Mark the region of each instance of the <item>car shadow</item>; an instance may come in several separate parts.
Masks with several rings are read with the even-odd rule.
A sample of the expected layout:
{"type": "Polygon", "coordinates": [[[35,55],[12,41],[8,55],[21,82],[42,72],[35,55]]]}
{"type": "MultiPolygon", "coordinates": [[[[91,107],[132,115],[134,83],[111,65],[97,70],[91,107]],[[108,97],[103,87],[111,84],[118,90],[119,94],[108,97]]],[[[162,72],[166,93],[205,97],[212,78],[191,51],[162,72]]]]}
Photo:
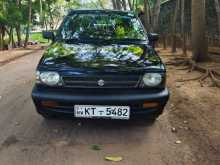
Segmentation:
{"type": "MultiPolygon", "coordinates": [[[[43,119],[40,125],[41,134],[44,134],[45,139],[40,138],[41,139],[40,143],[45,144],[51,144],[53,145],[61,141],[65,141],[69,146],[78,145],[88,145],[97,144],[101,145],[108,144],[117,144],[115,143],[125,144],[133,142],[137,142],[141,143],[148,135],[149,130],[153,128],[158,122],[153,123],[149,121],[139,120],[131,120],[127,121],[115,120],[91,120],[65,119],[47,120],[43,119]]],[[[36,141],[36,136],[40,136],[36,134],[35,139],[36,141]]]]}

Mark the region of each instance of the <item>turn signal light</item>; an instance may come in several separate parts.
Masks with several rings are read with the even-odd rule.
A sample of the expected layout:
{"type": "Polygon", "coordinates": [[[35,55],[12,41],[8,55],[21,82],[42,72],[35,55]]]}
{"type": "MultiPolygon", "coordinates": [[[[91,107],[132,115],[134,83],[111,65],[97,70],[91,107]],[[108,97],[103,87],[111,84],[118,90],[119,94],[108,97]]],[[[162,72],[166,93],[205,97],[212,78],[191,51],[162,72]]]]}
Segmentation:
{"type": "Polygon", "coordinates": [[[53,107],[51,108],[56,107],[59,105],[57,102],[53,101],[42,101],[41,104],[42,106],[47,107],[53,107]]]}
{"type": "Polygon", "coordinates": [[[143,104],[143,108],[152,108],[160,106],[159,105],[159,103],[157,102],[146,102],[143,104]]]}

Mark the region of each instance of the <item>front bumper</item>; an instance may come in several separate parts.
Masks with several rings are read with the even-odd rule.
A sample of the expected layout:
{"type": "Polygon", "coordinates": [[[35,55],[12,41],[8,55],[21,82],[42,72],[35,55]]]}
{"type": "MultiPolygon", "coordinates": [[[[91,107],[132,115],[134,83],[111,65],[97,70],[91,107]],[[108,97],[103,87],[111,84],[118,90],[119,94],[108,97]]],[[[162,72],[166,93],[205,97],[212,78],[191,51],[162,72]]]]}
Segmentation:
{"type": "Polygon", "coordinates": [[[162,113],[165,106],[169,98],[169,93],[167,88],[160,90],[137,90],[125,89],[121,90],[117,89],[104,89],[106,90],[98,89],[65,89],[45,88],[34,86],[32,93],[32,98],[35,104],[36,108],[39,113],[53,113],[57,114],[70,116],[74,117],[74,104],[81,105],[102,105],[131,106],[131,111],[130,118],[137,118],[141,117],[145,118],[149,116],[153,116],[157,117],[162,113]],[[155,107],[143,108],[143,104],[147,102],[155,102],[159,104],[155,107]],[[57,105],[53,107],[47,106],[42,105],[42,101],[52,101],[57,103],[57,105]]]}

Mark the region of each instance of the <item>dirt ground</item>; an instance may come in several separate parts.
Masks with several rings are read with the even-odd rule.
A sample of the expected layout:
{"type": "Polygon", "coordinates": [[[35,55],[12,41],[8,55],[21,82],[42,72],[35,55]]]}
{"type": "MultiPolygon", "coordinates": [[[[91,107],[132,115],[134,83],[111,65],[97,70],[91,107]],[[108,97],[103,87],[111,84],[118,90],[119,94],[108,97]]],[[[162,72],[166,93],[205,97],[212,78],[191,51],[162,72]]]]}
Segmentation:
{"type": "MultiPolygon", "coordinates": [[[[220,165],[220,89],[212,86],[206,81],[202,88],[198,81],[177,82],[179,79],[195,77],[201,74],[195,71],[189,73],[187,70],[179,70],[181,67],[168,66],[168,85],[171,92],[171,98],[163,114],[153,125],[144,121],[130,121],[126,122],[118,121],[101,121],[59,120],[47,121],[37,114],[31,100],[30,95],[34,80],[34,71],[43,51],[37,51],[31,55],[25,56],[0,66],[0,153],[0,165],[62,165],[106,165],[110,164],[129,165],[220,165]],[[123,156],[123,161],[114,163],[103,160],[105,156],[123,156]],[[101,150],[94,150],[94,145],[99,147],[101,150]]],[[[169,51],[159,50],[162,57],[166,62],[170,57],[169,51]]]]}
{"type": "MultiPolygon", "coordinates": [[[[189,145],[194,156],[193,161],[194,159],[197,163],[194,164],[212,164],[216,165],[220,164],[220,127],[219,129],[220,121],[220,89],[214,86],[213,86],[212,82],[208,79],[201,83],[198,81],[193,81],[179,82],[179,80],[189,79],[193,78],[198,77],[203,74],[196,71],[190,72],[188,70],[184,70],[182,65],[178,67],[174,66],[167,66],[168,70],[168,85],[171,92],[171,99],[167,107],[170,110],[168,119],[172,127],[177,128],[177,136],[182,139],[185,143],[189,145]]],[[[173,56],[169,51],[170,50],[165,51],[160,48],[160,52],[165,62],[170,60],[173,56]]],[[[213,62],[203,64],[209,66],[211,63],[213,66],[213,62]]]]}
{"type": "Polygon", "coordinates": [[[24,56],[28,55],[36,51],[37,50],[41,49],[43,45],[28,45],[28,47],[26,48],[16,48],[9,50],[0,51],[0,66],[1,66],[13,60],[17,60],[16,59],[21,57],[24,56]]]}

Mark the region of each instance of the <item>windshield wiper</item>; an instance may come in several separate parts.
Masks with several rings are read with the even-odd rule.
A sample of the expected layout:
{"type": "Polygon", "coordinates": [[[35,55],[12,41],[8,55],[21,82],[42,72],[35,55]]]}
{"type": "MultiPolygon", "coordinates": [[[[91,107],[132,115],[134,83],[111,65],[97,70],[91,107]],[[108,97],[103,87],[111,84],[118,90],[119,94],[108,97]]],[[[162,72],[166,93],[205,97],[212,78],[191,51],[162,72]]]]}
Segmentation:
{"type": "Polygon", "coordinates": [[[103,42],[104,40],[96,38],[92,38],[82,37],[78,37],[80,38],[67,39],[63,39],[63,41],[68,43],[83,42],[95,42],[93,41],[98,42],[103,42]]]}
{"type": "Polygon", "coordinates": [[[107,43],[105,44],[114,43],[133,43],[140,42],[144,42],[147,40],[133,39],[118,39],[114,38],[110,39],[98,38],[90,38],[84,37],[81,37],[77,38],[67,39],[63,39],[61,40],[67,43],[83,42],[84,41],[93,42],[95,41],[97,43],[107,43]]]}
{"type": "Polygon", "coordinates": [[[107,40],[103,40],[108,43],[110,42],[115,43],[133,43],[142,42],[146,42],[146,40],[134,39],[109,39],[107,40]]]}
{"type": "Polygon", "coordinates": [[[68,43],[72,43],[79,42],[81,40],[78,38],[74,38],[70,39],[62,39],[62,41],[68,43]]]}
{"type": "Polygon", "coordinates": [[[120,41],[128,41],[139,42],[143,42],[147,40],[137,39],[129,38],[125,38],[123,39],[117,39],[120,41]]]}

